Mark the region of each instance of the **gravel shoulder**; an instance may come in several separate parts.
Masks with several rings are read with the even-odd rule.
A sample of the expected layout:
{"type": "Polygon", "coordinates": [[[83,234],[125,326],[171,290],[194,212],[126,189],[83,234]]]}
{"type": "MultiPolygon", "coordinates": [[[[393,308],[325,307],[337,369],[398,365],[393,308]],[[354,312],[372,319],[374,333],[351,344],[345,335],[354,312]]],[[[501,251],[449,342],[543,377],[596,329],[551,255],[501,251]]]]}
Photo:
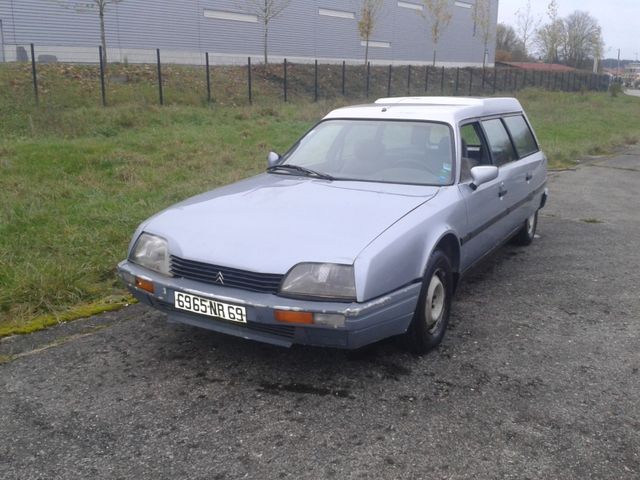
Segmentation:
{"type": "Polygon", "coordinates": [[[539,236],[531,247],[506,246],[477,268],[462,284],[453,308],[451,328],[441,348],[423,357],[410,356],[391,340],[358,355],[332,350],[295,347],[289,350],[244,341],[184,326],[168,325],[160,314],[139,305],[29,335],[0,340],[0,479],[121,479],[349,478],[466,479],[491,478],[636,479],[640,477],[640,252],[640,148],[623,154],[592,160],[574,170],[551,174],[551,199],[540,216],[539,236]]]}

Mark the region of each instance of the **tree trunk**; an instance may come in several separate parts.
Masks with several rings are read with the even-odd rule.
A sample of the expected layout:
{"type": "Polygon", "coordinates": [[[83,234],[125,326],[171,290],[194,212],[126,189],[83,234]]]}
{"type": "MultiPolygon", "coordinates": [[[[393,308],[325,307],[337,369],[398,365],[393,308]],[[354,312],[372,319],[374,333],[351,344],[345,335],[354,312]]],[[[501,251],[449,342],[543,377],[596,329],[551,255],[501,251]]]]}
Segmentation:
{"type": "Polygon", "coordinates": [[[369,37],[367,37],[365,41],[365,59],[364,64],[366,65],[368,64],[368,60],[369,42],[369,37]]]}
{"type": "Polygon", "coordinates": [[[264,61],[265,67],[267,66],[268,62],[268,20],[265,19],[264,26],[264,61]]]}
{"type": "Polygon", "coordinates": [[[435,68],[436,64],[436,60],[437,52],[435,48],[434,47],[433,56],[433,65],[435,68]]]}
{"type": "Polygon", "coordinates": [[[103,53],[103,62],[106,69],[107,63],[107,47],[106,43],[105,22],[104,18],[105,14],[105,5],[99,5],[100,29],[101,37],[101,41],[103,53]]]}
{"type": "Polygon", "coordinates": [[[483,55],[483,68],[485,68],[487,63],[488,57],[488,40],[485,39],[483,55]]]}

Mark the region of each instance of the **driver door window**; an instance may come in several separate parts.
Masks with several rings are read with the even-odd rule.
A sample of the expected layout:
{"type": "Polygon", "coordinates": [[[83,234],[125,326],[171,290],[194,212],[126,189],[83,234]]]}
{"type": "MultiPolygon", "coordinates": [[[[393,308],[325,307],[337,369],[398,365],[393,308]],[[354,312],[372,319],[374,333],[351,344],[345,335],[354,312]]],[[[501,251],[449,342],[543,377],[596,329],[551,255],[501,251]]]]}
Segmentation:
{"type": "Polygon", "coordinates": [[[471,180],[470,172],[471,168],[481,165],[490,165],[491,163],[486,144],[483,139],[480,123],[476,122],[461,126],[461,142],[462,146],[461,157],[461,174],[460,181],[463,182],[471,180]]]}

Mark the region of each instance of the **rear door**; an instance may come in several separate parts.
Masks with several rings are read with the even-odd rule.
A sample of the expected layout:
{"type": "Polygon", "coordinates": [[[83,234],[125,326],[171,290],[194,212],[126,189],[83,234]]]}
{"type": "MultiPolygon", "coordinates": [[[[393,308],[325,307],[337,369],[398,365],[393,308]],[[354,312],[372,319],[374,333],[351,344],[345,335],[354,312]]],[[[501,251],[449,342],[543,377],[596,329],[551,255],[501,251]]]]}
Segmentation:
{"type": "Polygon", "coordinates": [[[525,168],[518,160],[516,149],[503,121],[500,117],[481,121],[490,148],[493,164],[499,167],[500,189],[500,198],[504,212],[505,219],[497,233],[502,241],[515,231],[523,220],[516,212],[519,203],[523,198],[522,184],[525,178],[525,168]]]}
{"type": "Polygon", "coordinates": [[[546,158],[540,150],[537,142],[525,117],[521,115],[506,116],[503,120],[513,142],[518,158],[515,164],[515,171],[513,187],[516,203],[514,207],[514,220],[522,223],[539,208],[542,191],[546,183],[546,158]]]}

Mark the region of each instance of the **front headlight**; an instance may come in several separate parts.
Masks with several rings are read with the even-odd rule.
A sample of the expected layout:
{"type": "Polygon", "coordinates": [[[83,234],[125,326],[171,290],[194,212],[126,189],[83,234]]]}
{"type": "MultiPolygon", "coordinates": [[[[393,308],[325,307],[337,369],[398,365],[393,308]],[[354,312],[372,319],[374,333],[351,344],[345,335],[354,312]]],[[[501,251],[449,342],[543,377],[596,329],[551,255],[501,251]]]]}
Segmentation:
{"type": "Polygon", "coordinates": [[[166,240],[160,237],[146,233],[142,233],[139,237],[130,255],[129,260],[141,266],[165,275],[170,275],[168,245],[166,240]]]}
{"type": "Polygon", "coordinates": [[[320,299],[355,301],[356,297],[354,270],[352,265],[309,263],[301,263],[291,269],[284,280],[280,289],[281,294],[292,296],[314,297],[320,299]]]}

